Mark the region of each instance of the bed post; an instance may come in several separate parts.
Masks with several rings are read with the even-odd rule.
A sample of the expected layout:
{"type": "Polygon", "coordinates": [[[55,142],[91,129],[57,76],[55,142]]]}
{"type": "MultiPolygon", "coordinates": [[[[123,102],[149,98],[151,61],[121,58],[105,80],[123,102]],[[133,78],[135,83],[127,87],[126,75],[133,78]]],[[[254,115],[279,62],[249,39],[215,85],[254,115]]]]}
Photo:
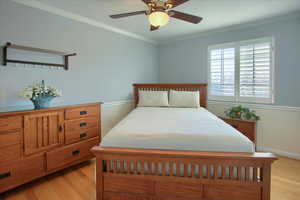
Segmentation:
{"type": "Polygon", "coordinates": [[[96,154],[96,200],[103,200],[103,191],[104,193],[103,189],[104,187],[103,180],[103,161],[99,154],[96,154]]]}
{"type": "Polygon", "coordinates": [[[263,165],[263,169],[261,173],[262,173],[263,181],[262,196],[262,200],[270,200],[271,186],[271,163],[270,163],[263,165]]]}
{"type": "Polygon", "coordinates": [[[133,83],[133,94],[134,98],[133,96],[134,100],[134,107],[137,107],[138,101],[138,88],[135,83],[134,85],[133,83]]]}

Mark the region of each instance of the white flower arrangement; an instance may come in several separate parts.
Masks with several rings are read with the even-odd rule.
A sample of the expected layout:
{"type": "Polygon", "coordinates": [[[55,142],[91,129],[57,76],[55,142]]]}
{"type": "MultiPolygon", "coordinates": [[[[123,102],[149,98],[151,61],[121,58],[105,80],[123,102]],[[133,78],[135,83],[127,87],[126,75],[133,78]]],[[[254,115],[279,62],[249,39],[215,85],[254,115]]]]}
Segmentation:
{"type": "Polygon", "coordinates": [[[62,92],[58,89],[51,87],[45,85],[44,81],[41,82],[43,83],[34,84],[27,87],[23,89],[20,93],[20,97],[26,98],[32,100],[34,100],[41,97],[58,97],[62,96],[62,92]]]}

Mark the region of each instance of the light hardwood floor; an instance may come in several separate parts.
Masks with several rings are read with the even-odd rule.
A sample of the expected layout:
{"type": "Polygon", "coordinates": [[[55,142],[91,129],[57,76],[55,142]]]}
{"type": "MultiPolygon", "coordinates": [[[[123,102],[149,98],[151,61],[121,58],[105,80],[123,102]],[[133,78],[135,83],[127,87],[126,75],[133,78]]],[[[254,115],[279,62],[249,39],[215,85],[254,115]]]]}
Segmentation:
{"type": "MultiPolygon", "coordinates": [[[[20,187],[1,195],[0,200],[95,200],[95,178],[94,173],[95,163],[93,161],[82,164],[71,169],[56,173],[20,187]]],[[[280,157],[278,161],[274,163],[272,174],[272,189],[271,200],[300,200],[300,161],[286,158],[280,157]]]]}

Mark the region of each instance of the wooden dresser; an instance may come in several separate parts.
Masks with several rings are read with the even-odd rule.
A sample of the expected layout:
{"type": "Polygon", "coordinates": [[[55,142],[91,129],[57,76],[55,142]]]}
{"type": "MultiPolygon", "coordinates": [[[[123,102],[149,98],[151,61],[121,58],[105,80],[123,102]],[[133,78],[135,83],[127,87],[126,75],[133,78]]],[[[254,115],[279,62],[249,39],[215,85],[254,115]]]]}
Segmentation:
{"type": "Polygon", "coordinates": [[[236,129],[242,133],[246,136],[255,144],[256,142],[256,121],[245,120],[239,119],[233,119],[220,117],[222,120],[229,124],[236,129]]]}
{"type": "Polygon", "coordinates": [[[101,103],[51,108],[46,109],[11,112],[0,113],[0,193],[8,190],[37,178],[54,172],[90,159],[94,156],[90,152],[91,148],[99,143],[101,138],[101,119],[100,115],[101,111],[101,103]]]}

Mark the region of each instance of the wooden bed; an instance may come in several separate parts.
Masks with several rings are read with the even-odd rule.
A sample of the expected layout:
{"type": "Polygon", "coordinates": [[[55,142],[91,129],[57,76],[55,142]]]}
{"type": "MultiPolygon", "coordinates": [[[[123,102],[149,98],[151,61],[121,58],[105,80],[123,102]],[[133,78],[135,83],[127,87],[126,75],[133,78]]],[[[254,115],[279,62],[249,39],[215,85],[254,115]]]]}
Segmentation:
{"type": "MultiPolygon", "coordinates": [[[[271,165],[277,158],[271,153],[239,153],[217,152],[206,152],[142,149],[116,148],[103,148],[96,145],[92,150],[96,157],[96,182],[97,200],[270,200],[271,165]]],[[[206,108],[206,84],[134,84],[134,94],[135,106],[139,101],[138,90],[168,90],[173,89],[178,90],[191,91],[200,90],[200,105],[206,108]]]]}

